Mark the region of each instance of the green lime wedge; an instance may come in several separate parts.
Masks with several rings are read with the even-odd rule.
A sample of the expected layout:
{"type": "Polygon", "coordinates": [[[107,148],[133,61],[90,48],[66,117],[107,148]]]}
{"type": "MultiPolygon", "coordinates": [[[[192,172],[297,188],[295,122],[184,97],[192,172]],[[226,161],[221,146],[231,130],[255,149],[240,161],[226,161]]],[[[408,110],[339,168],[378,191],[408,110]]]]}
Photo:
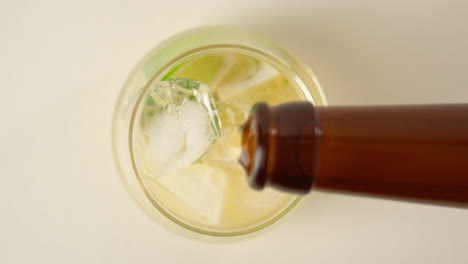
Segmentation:
{"type": "Polygon", "coordinates": [[[171,70],[163,79],[176,78],[192,79],[203,82],[207,84],[211,87],[217,80],[219,76],[227,64],[227,58],[226,54],[216,54],[204,56],[200,58],[187,61],[171,70]]]}

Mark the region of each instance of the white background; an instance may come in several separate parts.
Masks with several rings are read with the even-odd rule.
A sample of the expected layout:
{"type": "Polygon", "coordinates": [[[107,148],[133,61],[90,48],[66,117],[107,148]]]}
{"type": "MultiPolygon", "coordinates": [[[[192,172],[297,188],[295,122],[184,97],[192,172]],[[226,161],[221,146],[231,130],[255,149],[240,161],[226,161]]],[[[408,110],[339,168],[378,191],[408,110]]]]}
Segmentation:
{"type": "Polygon", "coordinates": [[[468,0],[413,1],[261,0],[204,0],[190,1],[168,0],[91,0],[69,1],[1,0],[0,8],[0,263],[354,263],[468,263],[468,210],[427,206],[327,194],[311,194],[302,207],[268,232],[247,240],[228,243],[210,243],[188,239],[168,231],[148,217],[133,201],[121,182],[114,164],[111,145],[111,124],[113,108],[126,76],[139,59],[155,45],[174,33],[200,25],[227,24],[243,26],[267,35],[290,48],[316,71],[331,104],[354,104],[468,102],[468,0]]]}

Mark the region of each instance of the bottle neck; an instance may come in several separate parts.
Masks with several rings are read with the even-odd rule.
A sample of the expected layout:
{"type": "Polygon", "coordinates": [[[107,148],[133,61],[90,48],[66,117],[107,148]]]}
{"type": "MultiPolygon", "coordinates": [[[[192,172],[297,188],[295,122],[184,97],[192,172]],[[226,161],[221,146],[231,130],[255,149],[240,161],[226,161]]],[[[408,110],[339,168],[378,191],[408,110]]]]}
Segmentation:
{"type": "Polygon", "coordinates": [[[434,203],[468,206],[468,104],[438,105],[378,106],[316,107],[307,102],[295,102],[272,107],[262,103],[256,105],[243,129],[242,155],[240,161],[247,172],[249,184],[256,189],[261,189],[267,186],[304,195],[313,188],[320,190],[434,203]]]}
{"type": "Polygon", "coordinates": [[[242,129],[242,151],[240,162],[246,170],[249,184],[255,189],[262,189],[267,185],[290,192],[301,193],[306,193],[310,191],[315,179],[315,167],[317,144],[317,135],[320,131],[317,126],[317,116],[314,106],[308,102],[296,102],[283,104],[276,107],[269,107],[265,102],[255,105],[248,120],[242,129]]]}

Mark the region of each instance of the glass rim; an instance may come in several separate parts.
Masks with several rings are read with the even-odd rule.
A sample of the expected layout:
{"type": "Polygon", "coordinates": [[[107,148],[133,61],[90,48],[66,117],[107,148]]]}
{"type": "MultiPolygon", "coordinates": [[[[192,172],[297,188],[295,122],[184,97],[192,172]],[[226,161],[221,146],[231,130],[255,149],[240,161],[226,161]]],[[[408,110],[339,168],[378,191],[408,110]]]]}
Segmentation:
{"type": "MultiPolygon", "coordinates": [[[[216,50],[231,51],[241,53],[247,53],[268,63],[285,75],[287,79],[293,82],[295,87],[300,90],[303,98],[317,105],[326,105],[326,100],[319,82],[312,71],[302,63],[287,49],[277,43],[254,32],[237,28],[233,30],[241,30],[248,38],[250,34],[264,38],[267,44],[254,45],[255,43],[242,44],[222,43],[198,45],[179,54],[174,54],[146,81],[137,91],[137,97],[130,98],[131,106],[129,113],[130,118],[118,133],[117,128],[120,121],[114,115],[114,146],[115,158],[122,179],[128,189],[132,184],[141,194],[134,193],[129,189],[134,199],[145,209],[152,210],[146,212],[153,216],[157,212],[173,227],[179,226],[184,230],[210,237],[232,237],[250,234],[263,230],[286,216],[292,210],[296,208],[302,197],[300,196],[292,197],[270,214],[258,219],[245,227],[241,225],[227,229],[205,227],[201,224],[180,217],[159,201],[156,195],[150,191],[145,183],[146,181],[141,173],[138,163],[138,156],[135,152],[135,144],[134,140],[143,103],[154,83],[158,81],[179,63],[201,54],[216,50]],[[115,137],[122,133],[128,142],[117,142],[115,137]],[[126,144],[127,154],[118,153],[122,146],[126,144]],[[145,197],[147,201],[140,204],[135,196],[145,197]],[[125,154],[127,158],[120,156],[125,154]]],[[[177,42],[176,36],[182,36],[186,34],[193,34],[208,29],[217,31],[230,30],[231,28],[213,26],[193,29],[177,34],[173,37],[163,42],[152,50],[148,55],[144,56],[131,72],[123,87],[122,94],[126,90],[132,89],[129,81],[132,77],[145,62],[150,54],[173,41],[177,42]]],[[[118,106],[113,114],[117,116],[118,106]]],[[[123,100],[121,94],[119,101],[123,100]]]]}
{"type": "MultiPolygon", "coordinates": [[[[162,67],[147,83],[140,93],[133,109],[130,121],[128,137],[129,143],[131,160],[134,172],[139,184],[147,198],[155,208],[167,218],[176,224],[189,230],[205,235],[225,237],[236,236],[252,233],[265,228],[276,222],[287,214],[298,204],[302,197],[298,195],[293,199],[281,210],[272,217],[266,217],[266,220],[257,225],[237,231],[211,231],[193,226],[176,217],[167,210],[155,199],[146,186],[143,178],[139,171],[134,151],[134,142],[135,128],[138,124],[140,114],[143,103],[154,82],[157,81],[181,61],[205,51],[210,51],[216,49],[229,49],[246,50],[260,55],[261,59],[268,58],[269,63],[275,62],[275,66],[283,64],[271,55],[258,49],[242,45],[230,44],[214,44],[196,48],[181,54],[162,67]]],[[[308,101],[313,101],[311,95],[303,92],[308,101]]],[[[296,86],[304,87],[307,89],[304,83],[298,84],[296,86]]],[[[287,67],[283,67],[280,72],[284,73],[287,67]]]]}

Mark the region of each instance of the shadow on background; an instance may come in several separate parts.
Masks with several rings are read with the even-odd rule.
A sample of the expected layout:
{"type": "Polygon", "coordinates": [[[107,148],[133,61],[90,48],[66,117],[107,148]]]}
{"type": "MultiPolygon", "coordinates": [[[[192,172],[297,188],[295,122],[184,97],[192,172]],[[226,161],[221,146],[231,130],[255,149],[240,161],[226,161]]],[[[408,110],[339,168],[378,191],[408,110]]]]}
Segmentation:
{"type": "Polygon", "coordinates": [[[365,2],[350,1],[341,3],[331,1],[326,3],[307,2],[300,6],[286,6],[281,12],[269,10],[259,13],[257,9],[249,9],[241,16],[246,18],[237,25],[262,33],[288,48],[314,70],[322,86],[331,105],[371,104],[467,103],[465,84],[468,82],[466,71],[468,67],[468,38],[466,38],[466,22],[464,23],[468,10],[456,9],[445,4],[439,8],[437,17],[425,12],[423,8],[432,8],[428,2],[413,3],[385,1],[365,2]]]}
{"type": "MultiPolygon", "coordinates": [[[[382,17],[372,9],[356,11],[359,7],[339,6],[332,6],[329,14],[313,15],[292,10],[285,10],[281,13],[270,13],[261,15],[252,13],[239,26],[256,31],[271,38],[286,47],[315,72],[331,105],[351,105],[441,103],[454,102],[462,100],[457,94],[464,91],[453,87],[453,93],[449,94],[440,88],[445,79],[464,78],[462,74],[457,75],[457,71],[439,72],[439,47],[433,46],[421,47],[428,39],[437,38],[425,32],[432,25],[426,25],[424,20],[395,25],[392,24],[392,15],[382,17]],[[341,14],[352,13],[358,12],[355,17],[351,15],[344,15],[341,19],[341,14]],[[428,72],[439,73],[443,75],[428,75],[428,72]],[[359,12],[364,13],[366,16],[359,16],[359,12]],[[405,30],[406,25],[409,29],[405,30]]],[[[372,212],[378,212],[383,207],[406,211],[413,208],[413,204],[384,200],[323,193],[313,193],[305,197],[299,209],[294,214],[295,221],[302,222],[306,219],[322,221],[313,216],[320,212],[341,217],[347,216],[343,212],[350,213],[350,207],[364,215],[378,217],[372,212]]],[[[447,62],[447,66],[457,69],[457,65],[462,59],[452,56],[453,62],[447,62]]],[[[420,206],[421,211],[428,206],[420,206]]],[[[411,14],[406,12],[404,16],[411,14]]]]}

